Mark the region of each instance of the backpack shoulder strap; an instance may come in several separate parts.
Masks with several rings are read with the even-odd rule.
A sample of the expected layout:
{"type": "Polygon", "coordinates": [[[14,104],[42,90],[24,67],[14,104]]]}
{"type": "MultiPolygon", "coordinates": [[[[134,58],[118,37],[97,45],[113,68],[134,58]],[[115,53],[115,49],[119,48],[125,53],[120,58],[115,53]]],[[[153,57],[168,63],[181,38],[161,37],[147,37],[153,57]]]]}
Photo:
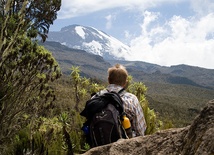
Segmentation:
{"type": "Polygon", "coordinates": [[[107,90],[109,94],[112,94],[112,99],[113,97],[116,102],[115,101],[113,105],[116,107],[120,114],[120,116],[123,116],[125,112],[124,111],[123,104],[124,104],[122,99],[121,96],[122,92],[126,89],[123,88],[117,92],[113,91],[109,92],[111,91],[107,90]]]}
{"type": "Polygon", "coordinates": [[[122,93],[125,89],[126,88],[122,88],[119,92],[118,90],[118,94],[122,94],[122,93]]]}

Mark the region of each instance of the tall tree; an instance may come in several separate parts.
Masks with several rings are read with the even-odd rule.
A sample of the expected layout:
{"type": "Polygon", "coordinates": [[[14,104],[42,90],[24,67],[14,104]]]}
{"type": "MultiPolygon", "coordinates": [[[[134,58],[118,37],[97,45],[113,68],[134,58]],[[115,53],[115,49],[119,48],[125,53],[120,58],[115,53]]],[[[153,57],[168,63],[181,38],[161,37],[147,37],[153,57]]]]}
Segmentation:
{"type": "Polygon", "coordinates": [[[104,89],[104,86],[101,86],[96,83],[92,82],[90,82],[90,80],[85,77],[81,77],[80,73],[81,71],[79,66],[72,66],[71,69],[72,71],[70,75],[71,75],[72,87],[74,88],[74,92],[71,93],[74,94],[75,104],[74,109],[75,107],[75,110],[79,111],[79,104],[81,100],[82,97],[86,96],[87,93],[90,93],[91,95],[99,91],[100,90],[104,89]]]}
{"type": "Polygon", "coordinates": [[[84,95],[85,97],[87,93],[87,91],[89,91],[90,81],[85,77],[81,77],[80,72],[80,67],[78,66],[72,66],[71,71],[72,69],[71,75],[70,73],[71,77],[72,85],[74,89],[74,95],[75,103],[75,107],[74,105],[75,110],[79,111],[79,104],[81,100],[81,99],[84,95]]]}
{"type": "Polygon", "coordinates": [[[19,1],[9,0],[1,0],[0,3],[0,73],[0,152],[4,154],[4,150],[6,145],[11,142],[12,138],[17,132],[21,128],[28,124],[31,118],[43,115],[45,111],[52,107],[52,102],[55,98],[54,94],[54,90],[50,88],[49,82],[53,81],[60,77],[61,73],[58,64],[49,51],[40,46],[31,40],[34,36],[28,34],[36,29],[35,33],[40,32],[39,28],[43,28],[43,23],[47,31],[41,31],[43,34],[48,33],[49,25],[56,17],[56,13],[54,13],[51,4],[49,10],[43,10],[49,17],[44,20],[36,12],[37,8],[43,9],[47,9],[47,5],[61,1],[33,1],[23,0],[19,1]],[[40,7],[38,2],[42,2],[40,4],[40,7]]]}

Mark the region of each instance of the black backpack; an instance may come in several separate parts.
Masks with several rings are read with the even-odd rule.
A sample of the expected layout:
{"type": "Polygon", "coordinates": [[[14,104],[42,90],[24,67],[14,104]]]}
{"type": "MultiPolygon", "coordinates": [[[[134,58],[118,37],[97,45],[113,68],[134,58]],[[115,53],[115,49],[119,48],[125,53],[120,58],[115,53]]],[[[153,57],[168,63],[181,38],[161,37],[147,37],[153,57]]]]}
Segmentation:
{"type": "Polygon", "coordinates": [[[119,94],[120,93],[125,89],[121,89],[118,93],[114,92],[107,92],[101,95],[97,95],[93,98],[87,101],[86,104],[85,108],[80,114],[85,117],[87,118],[87,120],[84,124],[82,128],[86,135],[86,142],[90,144],[91,147],[99,146],[111,143],[116,141],[121,138],[127,138],[127,137],[126,133],[121,124],[121,121],[124,114],[123,103],[123,102],[119,94]]]}

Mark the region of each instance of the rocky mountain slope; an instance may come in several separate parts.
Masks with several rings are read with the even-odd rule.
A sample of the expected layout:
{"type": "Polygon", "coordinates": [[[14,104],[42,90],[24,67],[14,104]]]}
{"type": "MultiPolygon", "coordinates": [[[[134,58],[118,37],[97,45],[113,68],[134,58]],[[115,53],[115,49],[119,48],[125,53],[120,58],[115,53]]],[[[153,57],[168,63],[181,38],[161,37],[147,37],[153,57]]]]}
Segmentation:
{"type": "Polygon", "coordinates": [[[87,152],[81,155],[140,155],[169,155],[167,154],[174,155],[213,155],[214,153],[214,99],[207,104],[207,105],[194,120],[191,125],[183,128],[171,129],[155,133],[155,134],[142,137],[138,137],[130,139],[122,139],[114,143],[98,147],[93,148],[87,152]]]}
{"type": "Polygon", "coordinates": [[[47,41],[44,43],[39,43],[51,52],[59,64],[63,74],[70,75],[72,66],[79,66],[81,71],[81,76],[89,78],[100,79],[98,80],[106,81],[107,73],[107,67],[108,69],[111,65],[111,64],[107,62],[100,56],[88,53],[82,50],[77,49],[73,49],[61,44],[57,42],[52,42],[47,41]]]}

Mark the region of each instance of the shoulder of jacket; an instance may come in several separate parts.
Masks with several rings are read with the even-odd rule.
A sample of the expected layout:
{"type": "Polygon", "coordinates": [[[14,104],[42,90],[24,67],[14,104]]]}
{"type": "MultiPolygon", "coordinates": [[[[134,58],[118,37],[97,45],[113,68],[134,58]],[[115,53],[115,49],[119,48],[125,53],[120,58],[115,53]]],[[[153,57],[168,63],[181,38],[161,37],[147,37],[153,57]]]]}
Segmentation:
{"type": "Polygon", "coordinates": [[[103,95],[103,94],[108,92],[108,90],[106,89],[104,89],[100,91],[95,94],[95,96],[98,96],[103,95]]]}

